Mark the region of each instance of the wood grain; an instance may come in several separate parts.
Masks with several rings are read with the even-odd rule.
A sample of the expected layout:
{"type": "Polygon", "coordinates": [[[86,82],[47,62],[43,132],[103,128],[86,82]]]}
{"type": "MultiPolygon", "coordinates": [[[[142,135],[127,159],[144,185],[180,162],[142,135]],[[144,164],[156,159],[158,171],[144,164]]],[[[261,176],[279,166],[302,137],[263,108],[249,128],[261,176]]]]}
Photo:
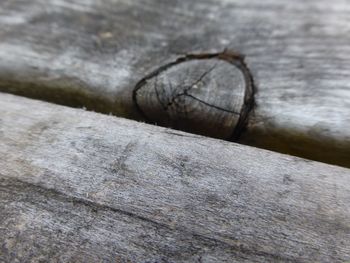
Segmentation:
{"type": "MultiPolygon", "coordinates": [[[[349,73],[350,57],[350,3],[345,0],[328,1],[324,0],[297,1],[270,0],[266,1],[222,0],[173,1],[153,0],[128,1],[124,0],[77,0],[73,2],[66,0],[14,0],[0,2],[0,90],[72,106],[81,107],[135,119],[141,118],[132,100],[132,93],[137,83],[147,75],[187,54],[215,53],[228,49],[244,55],[244,60],[252,75],[257,91],[255,95],[256,107],[249,116],[247,128],[240,138],[240,142],[256,146],[350,167],[350,77],[349,73]]],[[[207,118],[204,113],[200,120],[207,118]]]]}
{"type": "Polygon", "coordinates": [[[191,55],[178,59],[176,62],[163,66],[140,81],[136,86],[133,93],[133,100],[141,115],[150,122],[164,126],[214,137],[229,139],[237,139],[239,136],[254,102],[252,80],[248,70],[245,66],[243,60],[239,55],[225,52],[216,54],[207,54],[199,56],[191,55]]]}
{"type": "Polygon", "coordinates": [[[0,93],[0,262],[50,261],[69,262],[316,262],[345,262],[350,260],[350,170],[240,145],[122,119],[8,95],[0,93]]]}

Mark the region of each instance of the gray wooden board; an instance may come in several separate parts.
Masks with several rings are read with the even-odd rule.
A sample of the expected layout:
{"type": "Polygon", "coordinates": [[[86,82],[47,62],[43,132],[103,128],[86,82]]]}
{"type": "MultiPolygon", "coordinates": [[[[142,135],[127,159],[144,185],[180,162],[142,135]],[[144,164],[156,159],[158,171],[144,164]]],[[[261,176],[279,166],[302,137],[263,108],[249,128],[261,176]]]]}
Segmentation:
{"type": "MultiPolygon", "coordinates": [[[[292,1],[275,0],[261,1],[230,0],[174,1],[148,0],[139,1],[119,0],[77,0],[73,2],[65,0],[11,0],[1,0],[0,8],[0,90],[65,104],[136,119],[140,118],[131,99],[133,90],[138,81],[161,66],[174,61],[188,53],[221,52],[226,48],[243,54],[253,77],[256,88],[256,106],[248,120],[248,128],[241,138],[241,142],[261,147],[332,163],[350,166],[350,2],[345,0],[335,0],[330,3],[326,0],[292,1]]],[[[199,119],[205,121],[205,116],[199,119]]]]}
{"type": "Polygon", "coordinates": [[[65,262],[277,262],[345,262],[350,260],[350,170],[229,142],[200,136],[123,119],[4,94],[0,94],[0,262],[36,262],[40,261],[65,262]]]}

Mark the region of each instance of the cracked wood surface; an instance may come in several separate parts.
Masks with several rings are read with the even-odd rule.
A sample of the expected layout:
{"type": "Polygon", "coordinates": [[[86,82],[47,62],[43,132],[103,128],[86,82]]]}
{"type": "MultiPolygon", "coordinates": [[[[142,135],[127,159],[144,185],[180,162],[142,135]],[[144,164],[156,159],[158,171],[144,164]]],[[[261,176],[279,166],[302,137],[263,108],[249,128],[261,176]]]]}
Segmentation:
{"type": "Polygon", "coordinates": [[[53,261],[70,262],[241,262],[345,262],[350,260],[350,170],[268,151],[104,115],[28,99],[0,93],[0,262],[53,261]]]}
{"type": "MultiPolygon", "coordinates": [[[[160,67],[174,61],[186,54],[220,52],[227,48],[245,55],[245,61],[253,76],[257,91],[255,96],[256,108],[249,116],[247,128],[239,142],[331,163],[350,166],[350,77],[349,73],[350,55],[350,1],[336,0],[330,4],[327,0],[293,1],[273,0],[263,1],[228,0],[176,1],[148,0],[133,1],[123,0],[77,0],[73,2],[65,0],[6,0],[0,2],[0,90],[78,107],[86,107],[91,110],[137,119],[141,119],[131,98],[136,84],[143,78],[160,67]]],[[[199,118],[204,126],[211,118],[204,115],[199,118]]]]}
{"type": "Polygon", "coordinates": [[[239,55],[225,51],[218,54],[208,54],[199,56],[193,55],[188,55],[160,68],[143,79],[137,84],[133,92],[133,100],[141,115],[148,121],[159,125],[178,129],[208,136],[229,139],[238,139],[240,134],[246,123],[247,117],[253,106],[253,89],[251,76],[243,61],[239,55]]]}

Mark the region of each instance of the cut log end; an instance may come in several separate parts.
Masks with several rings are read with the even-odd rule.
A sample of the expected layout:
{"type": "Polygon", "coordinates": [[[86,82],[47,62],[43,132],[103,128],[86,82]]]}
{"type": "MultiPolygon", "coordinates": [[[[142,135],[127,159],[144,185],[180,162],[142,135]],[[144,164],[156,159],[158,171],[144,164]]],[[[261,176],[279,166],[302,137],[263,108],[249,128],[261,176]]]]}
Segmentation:
{"type": "Polygon", "coordinates": [[[241,57],[235,54],[227,53],[222,53],[218,54],[198,55],[189,55],[174,62],[166,65],[160,68],[143,79],[136,86],[134,92],[134,101],[136,106],[147,121],[164,126],[196,133],[224,139],[229,139],[235,134],[237,134],[237,128],[242,129],[242,123],[246,117],[247,105],[247,101],[250,101],[253,94],[250,74],[241,57]]]}

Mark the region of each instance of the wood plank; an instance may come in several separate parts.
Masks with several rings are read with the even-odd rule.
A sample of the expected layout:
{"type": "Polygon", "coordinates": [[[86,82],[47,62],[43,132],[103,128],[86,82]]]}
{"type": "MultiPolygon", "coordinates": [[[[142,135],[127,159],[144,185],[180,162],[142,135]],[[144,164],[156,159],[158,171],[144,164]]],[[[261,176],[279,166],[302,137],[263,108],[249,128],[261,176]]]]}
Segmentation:
{"type": "MultiPolygon", "coordinates": [[[[170,118],[173,126],[226,139],[229,133],[241,142],[256,146],[350,167],[350,77],[349,73],[350,57],[350,17],[350,3],[345,0],[334,0],[331,6],[327,0],[296,1],[268,0],[263,3],[259,0],[246,1],[242,0],[165,1],[155,0],[132,1],[120,0],[95,1],[39,0],[15,0],[0,2],[0,90],[78,107],[85,107],[97,111],[135,119],[142,119],[132,98],[132,94],[139,81],[164,66],[189,57],[185,54],[212,54],[219,53],[226,49],[241,53],[254,82],[255,92],[255,108],[242,122],[230,115],[241,107],[241,93],[237,93],[236,87],[224,86],[227,90],[220,90],[217,98],[205,88],[197,101],[187,95],[178,99],[184,87],[179,84],[171,92],[164,95],[167,100],[179,99],[174,111],[158,110],[158,104],[147,103],[146,112],[153,112],[150,121],[169,124],[166,119],[160,119],[154,113],[170,118]],[[187,117],[191,113],[185,128],[180,126],[187,117]],[[242,130],[241,123],[247,121],[247,130],[242,130]],[[235,131],[239,123],[239,135],[235,131]]],[[[220,70],[215,76],[209,75],[205,81],[220,79],[220,70]]],[[[156,101],[154,92],[151,102],[156,101]]]]}
{"type": "Polygon", "coordinates": [[[249,262],[345,262],[350,260],[350,170],[232,143],[90,112],[65,107],[9,95],[0,94],[0,261],[9,262],[43,261],[80,262],[249,262]]]}

